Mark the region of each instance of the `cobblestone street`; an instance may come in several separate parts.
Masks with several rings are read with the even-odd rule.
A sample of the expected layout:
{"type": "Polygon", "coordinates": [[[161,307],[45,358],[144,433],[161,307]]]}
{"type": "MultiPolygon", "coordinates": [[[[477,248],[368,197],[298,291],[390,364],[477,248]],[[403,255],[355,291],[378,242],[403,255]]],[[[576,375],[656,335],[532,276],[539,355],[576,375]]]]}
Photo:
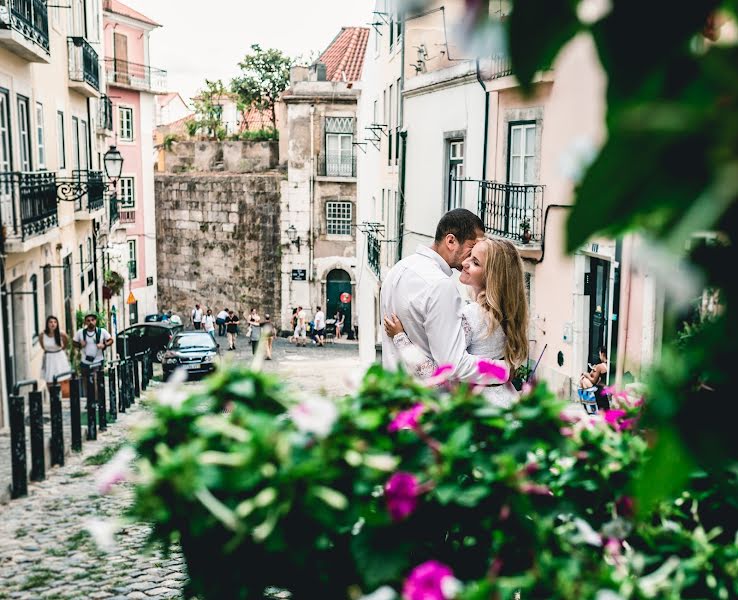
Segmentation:
{"type": "MultiPolygon", "coordinates": [[[[154,599],[179,598],[186,578],[182,555],[176,552],[165,558],[160,551],[144,552],[144,544],[148,529],[145,525],[128,526],[116,536],[117,549],[107,554],[98,549],[84,527],[87,521],[115,518],[122,515],[132,496],[131,489],[119,484],[110,496],[99,496],[95,483],[95,475],[101,466],[125,440],[130,426],[147,411],[144,403],[139,402],[93,442],[84,442],[83,453],[67,455],[65,467],[47,469],[47,480],[29,484],[29,495],[0,506],[0,598],[45,599],[154,599]]],[[[324,389],[330,396],[345,393],[350,376],[358,370],[357,343],[339,342],[323,348],[312,346],[297,348],[278,338],[275,343],[274,360],[265,362],[265,370],[277,373],[297,389],[314,392],[324,389]]],[[[251,349],[244,341],[236,352],[222,351],[225,360],[251,361],[251,349]]],[[[3,456],[3,462],[9,461],[9,456],[3,456]]],[[[147,395],[155,391],[155,383],[147,395]]],[[[226,344],[219,339],[223,350],[226,344]]]]}

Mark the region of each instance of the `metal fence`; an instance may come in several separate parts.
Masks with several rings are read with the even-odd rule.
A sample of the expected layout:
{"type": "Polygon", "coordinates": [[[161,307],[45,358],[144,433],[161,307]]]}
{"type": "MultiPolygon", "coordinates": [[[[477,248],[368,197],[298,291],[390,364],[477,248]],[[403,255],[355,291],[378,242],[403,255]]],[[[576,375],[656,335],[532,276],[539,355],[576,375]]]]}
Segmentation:
{"type": "Polygon", "coordinates": [[[356,164],[356,155],[342,155],[322,154],[319,155],[318,168],[318,176],[343,177],[351,178],[356,177],[357,169],[356,164]]]}
{"type": "Polygon", "coordinates": [[[161,93],[166,91],[167,85],[167,71],[146,65],[109,57],[105,59],[105,66],[107,82],[111,85],[118,85],[144,91],[161,93]]]}
{"type": "Polygon", "coordinates": [[[480,181],[479,186],[479,215],[483,222],[487,232],[523,243],[533,242],[540,243],[542,236],[542,210],[544,186],[535,184],[521,184],[499,183],[491,181],[480,181]]]}
{"type": "Polygon", "coordinates": [[[54,173],[44,172],[32,173],[6,172],[0,174],[0,222],[6,238],[17,238],[24,240],[43,233],[58,224],[56,186],[56,178],[54,173]]]}
{"type": "MultiPolygon", "coordinates": [[[[113,361],[104,368],[81,375],[71,372],[63,375],[71,376],[69,404],[70,434],[67,441],[64,437],[61,385],[56,379],[49,387],[50,445],[50,465],[64,465],[66,443],[73,451],[80,452],[83,446],[83,429],[87,440],[96,440],[99,432],[103,432],[117,420],[118,413],[124,413],[147,388],[153,376],[153,361],[149,352],[142,352],[126,360],[113,361]],[[86,399],[82,415],[82,398],[86,399]]],[[[11,498],[26,496],[28,480],[41,481],[46,478],[46,466],[43,392],[39,391],[35,380],[17,382],[9,399],[9,421],[12,480],[11,498]],[[26,439],[27,434],[30,440],[30,470],[29,472],[26,439]],[[25,396],[21,393],[26,387],[31,389],[25,396]],[[28,408],[28,425],[26,425],[26,401],[28,408]]]]}
{"type": "Polygon", "coordinates": [[[78,82],[84,82],[92,86],[95,90],[99,90],[99,72],[100,68],[98,54],[85,38],[76,36],[78,37],[68,37],[68,49],[69,55],[68,59],[69,75],[70,80],[78,82]]]}
{"type": "Polygon", "coordinates": [[[44,49],[47,53],[50,52],[47,5],[46,0],[11,0],[9,10],[4,11],[0,5],[0,28],[4,26],[11,28],[19,32],[26,38],[44,49]]]}

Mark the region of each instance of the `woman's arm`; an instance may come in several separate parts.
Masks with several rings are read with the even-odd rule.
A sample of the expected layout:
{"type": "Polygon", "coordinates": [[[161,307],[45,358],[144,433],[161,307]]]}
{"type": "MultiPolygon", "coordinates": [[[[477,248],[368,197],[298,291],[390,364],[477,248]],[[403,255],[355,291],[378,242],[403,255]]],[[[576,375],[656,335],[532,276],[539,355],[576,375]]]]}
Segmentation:
{"type": "Polygon", "coordinates": [[[68,345],[68,337],[66,333],[62,332],[60,332],[61,341],[61,345],[62,349],[66,349],[68,345]]]}
{"type": "Polygon", "coordinates": [[[45,351],[44,340],[44,332],[41,332],[39,336],[38,337],[38,341],[41,348],[45,351]]]}
{"type": "Polygon", "coordinates": [[[398,317],[394,315],[384,317],[384,326],[388,336],[391,338],[395,346],[402,357],[405,364],[412,368],[415,375],[421,378],[428,378],[437,370],[438,366],[436,362],[431,358],[422,353],[411,341],[406,334],[398,317]]]}

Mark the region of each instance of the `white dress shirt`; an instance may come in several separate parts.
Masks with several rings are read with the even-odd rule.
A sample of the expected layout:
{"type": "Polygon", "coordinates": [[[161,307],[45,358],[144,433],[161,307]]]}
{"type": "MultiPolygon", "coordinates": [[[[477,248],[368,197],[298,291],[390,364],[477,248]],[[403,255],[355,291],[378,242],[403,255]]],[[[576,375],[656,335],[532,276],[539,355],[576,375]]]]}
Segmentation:
{"type": "MultiPolygon", "coordinates": [[[[396,314],[400,320],[408,337],[419,350],[440,365],[450,364],[456,367],[452,375],[462,380],[478,380],[477,360],[466,351],[466,341],[462,325],[462,311],[464,304],[452,276],[452,270],[442,257],[430,248],[420,245],[414,254],[400,261],[390,271],[381,287],[381,304],[382,316],[396,314]]],[[[386,369],[395,370],[401,361],[398,350],[382,327],[382,351],[383,365],[386,369]]]]}

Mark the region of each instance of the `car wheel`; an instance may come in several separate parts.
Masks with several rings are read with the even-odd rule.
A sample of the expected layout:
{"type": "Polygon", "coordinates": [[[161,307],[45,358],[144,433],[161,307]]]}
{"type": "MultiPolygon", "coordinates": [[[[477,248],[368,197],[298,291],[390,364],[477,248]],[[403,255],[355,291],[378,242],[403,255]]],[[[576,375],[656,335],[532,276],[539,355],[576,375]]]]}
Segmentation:
{"type": "Polygon", "coordinates": [[[155,361],[159,363],[162,363],[165,350],[161,349],[156,353],[155,357],[155,361]]]}

